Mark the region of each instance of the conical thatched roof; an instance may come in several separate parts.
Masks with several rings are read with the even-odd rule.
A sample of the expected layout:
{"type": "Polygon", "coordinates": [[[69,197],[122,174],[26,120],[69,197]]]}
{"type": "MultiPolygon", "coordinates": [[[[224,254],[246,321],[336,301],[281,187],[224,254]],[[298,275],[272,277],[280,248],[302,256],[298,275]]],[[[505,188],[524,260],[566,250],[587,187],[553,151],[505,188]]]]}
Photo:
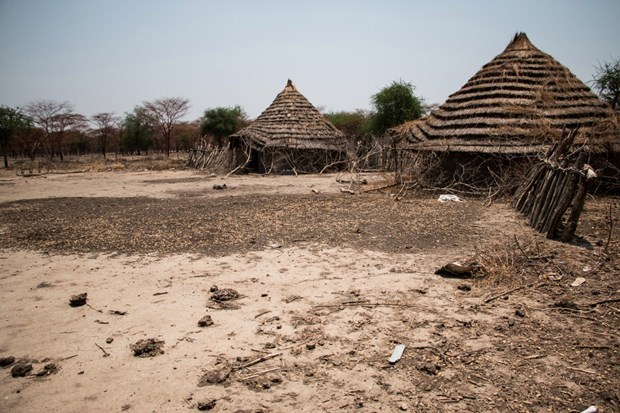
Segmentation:
{"type": "Polygon", "coordinates": [[[345,151],[345,135],[323,117],[319,111],[297,90],[290,79],[283,91],[279,93],[271,105],[264,111],[257,118],[251,125],[232,135],[231,138],[239,138],[248,139],[253,146],[260,147],[281,147],[301,149],[319,149],[345,151]]]}
{"type": "Polygon", "coordinates": [[[620,138],[612,109],[592,92],[564,66],[532,44],[524,33],[518,33],[504,51],[484,66],[458,91],[450,96],[446,102],[425,118],[404,124],[389,131],[390,135],[400,141],[400,147],[430,150],[505,153],[532,153],[545,149],[550,142],[559,138],[563,128],[580,128],[578,143],[589,142],[595,150],[620,150],[620,138]]]}

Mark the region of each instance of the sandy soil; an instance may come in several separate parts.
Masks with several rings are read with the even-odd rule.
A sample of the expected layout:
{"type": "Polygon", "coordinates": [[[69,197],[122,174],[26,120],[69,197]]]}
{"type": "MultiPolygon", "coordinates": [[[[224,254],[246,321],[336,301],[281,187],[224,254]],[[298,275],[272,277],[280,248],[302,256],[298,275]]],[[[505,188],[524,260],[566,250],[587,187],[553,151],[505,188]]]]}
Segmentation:
{"type": "Polygon", "coordinates": [[[468,199],[460,203],[438,203],[434,197],[408,198],[398,202],[388,193],[361,190],[383,186],[384,177],[368,174],[369,185],[353,187],[355,196],[340,191],[352,185],[336,182],[347,175],[214,177],[187,171],[52,174],[27,178],[6,174],[0,176],[0,357],[15,356],[16,362],[0,370],[0,411],[129,412],[184,412],[198,409],[235,412],[346,411],[373,412],[428,411],[465,412],[496,411],[577,412],[596,404],[602,412],[620,411],[619,314],[618,224],[609,239],[609,218],[618,223],[618,199],[590,199],[578,232],[582,240],[573,246],[550,241],[533,232],[507,204],[468,199]],[[474,257],[484,266],[486,277],[472,280],[440,277],[433,272],[444,263],[474,257]],[[163,340],[163,352],[150,357],[135,357],[130,347],[141,339],[163,340]],[[234,289],[240,296],[233,301],[218,302],[211,300],[213,287],[234,289]],[[407,346],[401,360],[392,365],[387,362],[396,344],[407,346]],[[19,363],[34,366],[26,376],[13,378],[10,371],[19,363]],[[87,292],[87,306],[70,307],[70,296],[87,292]],[[198,327],[198,320],[209,314],[214,325],[198,327]],[[570,286],[578,276],[587,280],[579,286],[570,286]]]}

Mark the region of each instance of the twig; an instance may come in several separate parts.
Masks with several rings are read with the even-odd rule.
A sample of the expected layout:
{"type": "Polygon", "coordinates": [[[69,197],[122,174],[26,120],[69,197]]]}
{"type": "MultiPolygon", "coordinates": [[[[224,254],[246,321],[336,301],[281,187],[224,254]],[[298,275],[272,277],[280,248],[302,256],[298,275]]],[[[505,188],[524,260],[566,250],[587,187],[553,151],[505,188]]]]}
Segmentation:
{"type": "Polygon", "coordinates": [[[524,285],[522,286],[516,287],[505,291],[490,297],[484,300],[483,303],[484,304],[491,302],[506,295],[511,293],[522,289],[528,287],[528,285],[524,285]]]}
{"type": "Polygon", "coordinates": [[[64,361],[74,358],[78,356],[78,354],[76,354],[60,359],[60,361],[64,361]]]}
{"type": "Polygon", "coordinates": [[[588,306],[593,307],[595,307],[601,304],[612,303],[616,302],[620,302],[620,298],[612,298],[608,299],[602,300],[592,303],[586,305],[588,306]]]}
{"type": "Polygon", "coordinates": [[[107,357],[111,355],[102,347],[96,343],[95,344],[99,349],[101,349],[104,354],[103,358],[104,357],[107,357]]]}
{"type": "Polygon", "coordinates": [[[528,256],[522,248],[519,242],[518,241],[516,234],[514,236],[514,240],[516,245],[526,259],[527,261],[531,261],[530,257],[528,256]]]}
{"type": "Polygon", "coordinates": [[[607,239],[606,244],[604,248],[603,253],[606,254],[611,241],[612,236],[613,224],[612,205],[613,204],[609,203],[609,230],[607,239]]]}
{"type": "Polygon", "coordinates": [[[261,371],[251,375],[240,378],[240,380],[244,381],[247,380],[258,377],[258,376],[271,372],[280,370],[280,367],[275,367],[277,368],[273,368],[261,371]]]}
{"type": "Polygon", "coordinates": [[[541,354],[534,354],[536,355],[532,355],[524,357],[523,360],[531,360],[543,358],[548,356],[547,355],[541,354]]]}
{"type": "Polygon", "coordinates": [[[156,292],[158,293],[154,293],[153,296],[157,296],[164,295],[168,294],[168,292],[156,292]]]}
{"type": "Polygon", "coordinates": [[[597,373],[597,372],[590,370],[588,370],[577,368],[572,367],[568,366],[567,368],[570,370],[581,372],[592,375],[596,375],[597,373]]]}
{"type": "Polygon", "coordinates": [[[408,347],[411,349],[429,349],[433,350],[438,353],[446,364],[450,364],[450,363],[447,357],[442,351],[437,348],[433,346],[414,346],[412,347],[408,347]]]}
{"type": "Polygon", "coordinates": [[[335,308],[353,306],[374,307],[378,306],[401,307],[416,307],[416,305],[409,304],[403,303],[375,303],[363,301],[352,301],[348,302],[344,302],[339,304],[334,304],[318,305],[313,308],[335,308]]]}
{"type": "Polygon", "coordinates": [[[265,356],[264,356],[252,361],[236,367],[233,367],[233,370],[240,370],[254,365],[278,356],[282,356],[282,352],[278,352],[276,353],[269,354],[265,356]]]}
{"type": "Polygon", "coordinates": [[[535,287],[537,288],[542,286],[546,284],[547,283],[540,283],[535,285],[533,284],[524,285],[507,290],[501,293],[495,295],[488,298],[483,301],[483,304],[486,304],[504,296],[513,292],[526,288],[535,287]]]}
{"type": "Polygon", "coordinates": [[[91,304],[86,303],[85,305],[96,311],[100,313],[103,313],[103,311],[95,308],[90,305],[91,304]]]}
{"type": "Polygon", "coordinates": [[[268,310],[264,311],[256,315],[255,315],[254,319],[255,317],[255,319],[260,317],[261,316],[270,312],[271,312],[271,310],[268,310]]]}

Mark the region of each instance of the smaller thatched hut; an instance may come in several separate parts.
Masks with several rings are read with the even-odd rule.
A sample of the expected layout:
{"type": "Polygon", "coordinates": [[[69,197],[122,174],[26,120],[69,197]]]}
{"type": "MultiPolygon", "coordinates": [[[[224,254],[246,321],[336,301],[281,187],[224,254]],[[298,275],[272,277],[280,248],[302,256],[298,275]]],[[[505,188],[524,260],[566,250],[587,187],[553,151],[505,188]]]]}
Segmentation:
{"type": "Polygon", "coordinates": [[[231,147],[235,153],[234,162],[246,169],[262,173],[267,172],[281,172],[287,170],[295,172],[319,172],[326,168],[342,166],[346,159],[347,140],[344,134],[328,121],[324,117],[295,87],[290,78],[283,91],[278,94],[272,104],[249,126],[230,136],[231,147]]]}

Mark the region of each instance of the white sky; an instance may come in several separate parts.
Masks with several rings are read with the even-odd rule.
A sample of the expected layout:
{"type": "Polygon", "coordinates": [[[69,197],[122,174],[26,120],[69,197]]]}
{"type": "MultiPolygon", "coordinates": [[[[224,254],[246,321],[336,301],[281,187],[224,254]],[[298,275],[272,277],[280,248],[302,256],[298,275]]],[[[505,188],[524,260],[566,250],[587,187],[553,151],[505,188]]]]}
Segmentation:
{"type": "Polygon", "coordinates": [[[517,31],[525,31],[535,46],[550,54],[585,82],[590,80],[597,64],[620,56],[620,0],[553,0],[351,1],[299,1],[115,0],[0,0],[0,105],[21,106],[35,99],[69,100],[80,113],[89,116],[98,112],[113,111],[120,115],[146,100],[180,95],[191,100],[192,108],[186,120],[198,119],[208,107],[241,105],[252,119],[266,108],[284,87],[289,77],[313,104],[331,110],[370,109],[370,96],[393,81],[401,79],[415,84],[417,94],[428,103],[440,103],[457,90],[486,63],[503,50],[517,31]]]}

